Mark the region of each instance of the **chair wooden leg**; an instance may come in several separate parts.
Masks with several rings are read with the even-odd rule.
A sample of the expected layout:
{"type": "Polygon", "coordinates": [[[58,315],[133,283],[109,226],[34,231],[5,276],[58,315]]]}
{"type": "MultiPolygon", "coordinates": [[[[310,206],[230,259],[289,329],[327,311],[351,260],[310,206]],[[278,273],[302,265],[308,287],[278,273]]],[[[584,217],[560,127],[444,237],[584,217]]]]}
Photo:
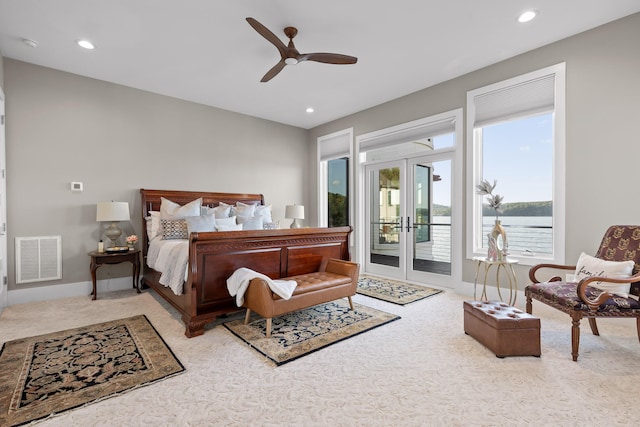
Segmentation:
{"type": "Polygon", "coordinates": [[[269,338],[271,337],[272,322],[272,318],[267,318],[266,321],[266,337],[269,338]]]}
{"type": "Polygon", "coordinates": [[[572,321],[572,355],[573,361],[577,361],[579,353],[578,353],[580,337],[580,321],[582,317],[582,313],[573,312],[571,313],[572,321]]]}
{"type": "Polygon", "coordinates": [[[640,342],[640,317],[638,317],[636,318],[637,326],[637,331],[639,340],[640,342]]]}
{"type": "Polygon", "coordinates": [[[532,314],[532,297],[527,292],[526,299],[526,311],[528,314],[532,314]]]}
{"type": "Polygon", "coordinates": [[[251,311],[252,310],[248,309],[246,311],[244,322],[245,325],[248,324],[248,323],[250,316],[251,311]]]}
{"type": "Polygon", "coordinates": [[[599,336],[599,332],[597,327],[596,320],[595,318],[589,318],[589,323],[593,334],[597,336],[599,336]]]}
{"type": "Polygon", "coordinates": [[[351,310],[354,310],[354,306],[353,303],[351,295],[350,297],[349,295],[348,300],[351,310]]]}

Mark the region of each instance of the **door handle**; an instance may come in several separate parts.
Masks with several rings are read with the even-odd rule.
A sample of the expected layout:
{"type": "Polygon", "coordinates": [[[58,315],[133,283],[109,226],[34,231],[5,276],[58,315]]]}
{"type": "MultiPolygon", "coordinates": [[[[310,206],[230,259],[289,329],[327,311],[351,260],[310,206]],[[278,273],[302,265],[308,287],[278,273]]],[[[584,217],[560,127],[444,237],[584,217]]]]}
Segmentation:
{"type": "Polygon", "coordinates": [[[416,229],[419,227],[416,225],[411,225],[410,218],[408,215],[407,220],[407,232],[410,232],[410,229],[416,229]]]}

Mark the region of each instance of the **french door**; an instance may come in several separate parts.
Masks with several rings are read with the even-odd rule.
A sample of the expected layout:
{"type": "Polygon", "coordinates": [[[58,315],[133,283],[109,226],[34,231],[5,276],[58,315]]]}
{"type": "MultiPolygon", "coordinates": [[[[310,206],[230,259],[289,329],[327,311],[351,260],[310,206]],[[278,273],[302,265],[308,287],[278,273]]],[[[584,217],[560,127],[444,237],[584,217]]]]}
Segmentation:
{"type": "Polygon", "coordinates": [[[390,277],[451,286],[452,238],[451,203],[452,197],[452,155],[445,153],[388,161],[365,165],[366,210],[365,215],[368,230],[365,240],[365,271],[390,277]]]}

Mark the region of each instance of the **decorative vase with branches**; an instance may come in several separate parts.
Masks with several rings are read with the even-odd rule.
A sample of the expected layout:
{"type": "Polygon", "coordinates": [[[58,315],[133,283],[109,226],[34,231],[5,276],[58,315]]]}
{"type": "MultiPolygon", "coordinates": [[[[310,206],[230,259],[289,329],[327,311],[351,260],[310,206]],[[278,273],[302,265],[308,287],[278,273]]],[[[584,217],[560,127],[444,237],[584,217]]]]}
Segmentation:
{"type": "Polygon", "coordinates": [[[508,253],[508,245],[506,233],[499,218],[499,214],[502,210],[503,197],[498,194],[492,194],[497,184],[495,179],[492,184],[487,180],[483,180],[476,187],[476,193],[480,195],[487,195],[486,200],[489,206],[495,210],[496,217],[493,228],[488,235],[488,250],[487,259],[491,261],[503,261],[506,257],[508,253]]]}

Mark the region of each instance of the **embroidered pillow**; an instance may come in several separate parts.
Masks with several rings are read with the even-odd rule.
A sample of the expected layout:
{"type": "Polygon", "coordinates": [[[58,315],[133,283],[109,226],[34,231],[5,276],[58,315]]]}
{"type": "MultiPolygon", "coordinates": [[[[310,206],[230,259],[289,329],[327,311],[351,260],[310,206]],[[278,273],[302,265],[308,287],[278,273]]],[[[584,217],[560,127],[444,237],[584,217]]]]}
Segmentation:
{"type": "MultiPolygon", "coordinates": [[[[634,266],[634,262],[630,260],[621,262],[612,261],[608,261],[593,257],[582,252],[579,258],[576,266],[575,281],[578,282],[583,279],[592,276],[597,276],[611,278],[627,278],[631,276],[634,266]]],[[[623,284],[602,282],[591,282],[590,286],[621,296],[627,297],[630,290],[630,283],[623,284]]]]}
{"type": "Polygon", "coordinates": [[[188,239],[188,234],[187,223],[185,219],[173,220],[161,219],[162,233],[162,239],[166,240],[173,239],[188,239]]]}
{"type": "Polygon", "coordinates": [[[199,216],[202,202],[202,198],[197,199],[182,206],[161,196],[160,218],[163,219],[175,220],[184,218],[190,216],[199,216]]]}
{"type": "Polygon", "coordinates": [[[214,214],[207,214],[209,215],[194,216],[185,218],[188,234],[195,232],[211,232],[216,231],[216,220],[214,214]]]}

